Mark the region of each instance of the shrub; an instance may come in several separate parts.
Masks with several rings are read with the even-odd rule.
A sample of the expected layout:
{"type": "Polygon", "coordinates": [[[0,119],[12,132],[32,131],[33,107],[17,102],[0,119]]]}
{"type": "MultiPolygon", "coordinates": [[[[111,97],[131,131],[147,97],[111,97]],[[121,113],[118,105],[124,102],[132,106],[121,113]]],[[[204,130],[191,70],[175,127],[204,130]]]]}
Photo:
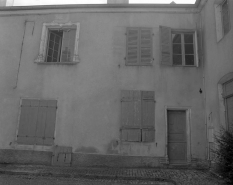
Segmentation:
{"type": "Polygon", "coordinates": [[[233,184],[233,129],[225,130],[227,129],[221,128],[219,134],[215,136],[216,145],[216,149],[212,150],[215,155],[215,161],[217,165],[217,173],[223,177],[229,184],[233,184]]]}

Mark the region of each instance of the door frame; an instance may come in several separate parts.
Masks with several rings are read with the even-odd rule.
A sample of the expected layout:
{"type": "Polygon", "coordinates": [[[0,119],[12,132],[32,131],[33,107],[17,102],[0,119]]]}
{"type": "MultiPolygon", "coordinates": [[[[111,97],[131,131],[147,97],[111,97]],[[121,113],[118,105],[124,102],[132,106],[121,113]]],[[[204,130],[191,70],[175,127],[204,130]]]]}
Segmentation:
{"type": "Polygon", "coordinates": [[[166,145],[165,150],[165,154],[168,162],[169,164],[168,149],[168,116],[167,112],[170,110],[175,110],[179,111],[179,110],[187,112],[186,113],[186,132],[187,146],[186,150],[187,152],[186,154],[187,158],[186,163],[189,164],[191,163],[191,107],[187,107],[171,106],[166,106],[165,109],[165,125],[166,129],[165,136],[165,141],[166,145]]]}

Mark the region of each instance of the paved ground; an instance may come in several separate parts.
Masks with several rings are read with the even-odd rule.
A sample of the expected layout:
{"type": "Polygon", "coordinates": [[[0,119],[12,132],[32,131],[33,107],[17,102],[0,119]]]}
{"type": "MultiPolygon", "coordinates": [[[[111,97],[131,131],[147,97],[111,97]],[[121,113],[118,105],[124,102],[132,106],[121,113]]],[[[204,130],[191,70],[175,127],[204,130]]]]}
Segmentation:
{"type": "Polygon", "coordinates": [[[222,180],[218,179],[207,171],[194,170],[178,169],[158,169],[152,168],[146,169],[140,168],[134,169],[136,168],[86,168],[56,167],[24,165],[0,165],[0,174],[5,175],[17,175],[28,176],[33,179],[41,177],[52,178],[67,178],[64,180],[78,180],[83,179],[94,180],[96,184],[99,179],[103,185],[104,179],[106,184],[107,185],[119,183],[124,184],[136,182],[140,184],[139,180],[143,181],[143,184],[148,183],[161,183],[169,185],[173,184],[182,185],[219,185],[224,184],[222,180]],[[125,182],[120,182],[123,180],[125,182]]]}
{"type": "Polygon", "coordinates": [[[113,180],[107,179],[109,180],[103,179],[95,179],[75,178],[54,177],[43,177],[39,176],[23,175],[6,175],[2,174],[1,176],[0,174],[0,185],[127,185],[131,184],[138,185],[170,185],[169,183],[163,182],[144,181],[138,180],[113,180]]]}

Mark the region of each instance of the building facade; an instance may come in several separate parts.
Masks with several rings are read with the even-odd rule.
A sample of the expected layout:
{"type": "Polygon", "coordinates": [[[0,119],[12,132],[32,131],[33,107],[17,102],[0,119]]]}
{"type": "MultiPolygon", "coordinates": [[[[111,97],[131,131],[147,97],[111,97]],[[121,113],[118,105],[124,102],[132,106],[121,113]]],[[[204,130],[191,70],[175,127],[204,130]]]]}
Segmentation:
{"type": "Polygon", "coordinates": [[[213,144],[213,136],[220,124],[225,125],[225,115],[220,111],[225,111],[225,105],[229,105],[227,119],[232,119],[230,114],[232,66],[230,49],[232,42],[227,38],[232,36],[230,11],[233,5],[230,1],[212,1],[202,0],[193,5],[136,5],[111,3],[104,5],[80,5],[13,7],[1,7],[0,16],[0,55],[0,89],[1,109],[0,124],[0,150],[1,162],[8,163],[26,163],[89,166],[161,166],[169,164],[180,164],[191,165],[201,161],[211,159],[209,149],[213,144]],[[225,94],[221,94],[223,87],[225,94]]]}

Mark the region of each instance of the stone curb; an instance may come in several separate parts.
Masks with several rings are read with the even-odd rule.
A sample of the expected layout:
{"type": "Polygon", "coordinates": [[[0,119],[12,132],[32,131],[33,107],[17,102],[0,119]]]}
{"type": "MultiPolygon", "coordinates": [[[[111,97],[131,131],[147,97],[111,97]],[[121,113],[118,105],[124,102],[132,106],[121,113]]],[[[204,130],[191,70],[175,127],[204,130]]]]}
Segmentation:
{"type": "Polygon", "coordinates": [[[80,178],[93,179],[97,179],[116,180],[142,180],[149,181],[164,182],[173,183],[171,184],[177,185],[177,184],[174,180],[162,178],[154,177],[138,177],[126,176],[108,175],[103,175],[97,174],[99,175],[93,174],[76,174],[60,173],[44,172],[46,173],[41,172],[37,173],[33,172],[22,172],[18,171],[2,170],[1,168],[0,173],[0,174],[15,175],[26,175],[39,176],[50,177],[54,177],[73,178],[80,178]]]}

